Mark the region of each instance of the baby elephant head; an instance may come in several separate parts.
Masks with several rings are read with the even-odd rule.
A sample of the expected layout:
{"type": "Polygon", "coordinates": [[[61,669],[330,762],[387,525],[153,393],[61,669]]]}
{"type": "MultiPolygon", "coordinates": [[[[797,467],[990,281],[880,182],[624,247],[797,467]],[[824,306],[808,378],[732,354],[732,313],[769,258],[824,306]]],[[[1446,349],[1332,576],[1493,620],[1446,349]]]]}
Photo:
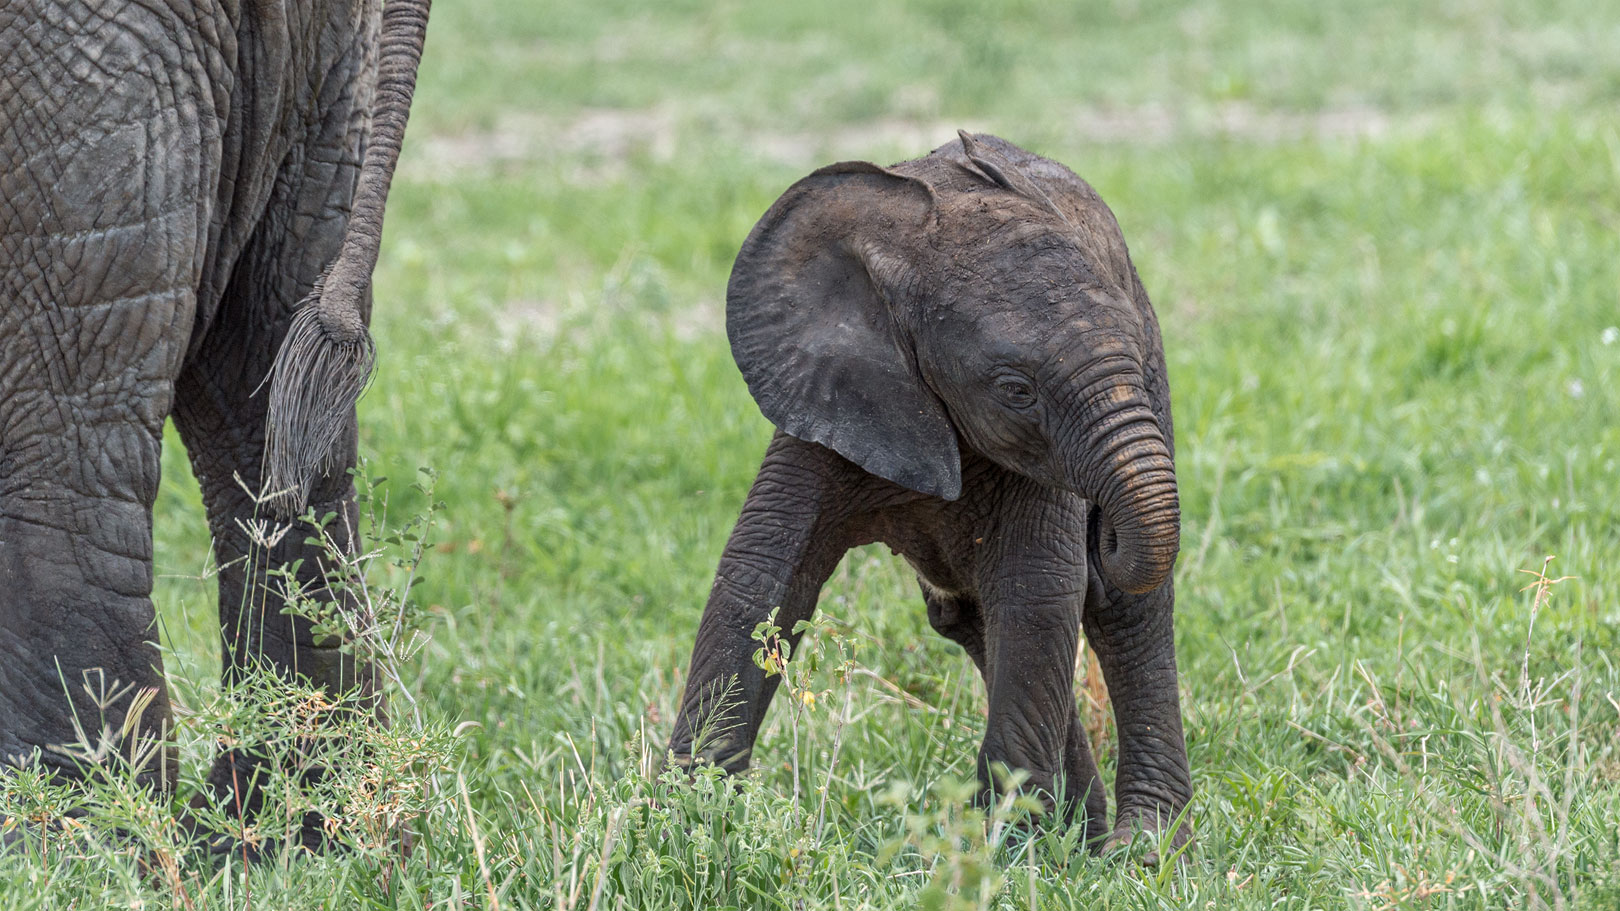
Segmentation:
{"type": "Polygon", "coordinates": [[[1091,187],[1066,168],[996,138],[965,135],[924,158],[887,168],[859,161],[821,168],[789,189],[761,219],[741,248],[727,290],[727,325],[734,357],[764,415],[789,435],[827,446],[878,477],[950,501],[962,496],[961,445],[1009,470],[1096,503],[1103,517],[1095,543],[1103,578],[1124,592],[1149,592],[1169,577],[1179,545],[1179,510],[1157,325],[1112,214],[1091,187]]]}

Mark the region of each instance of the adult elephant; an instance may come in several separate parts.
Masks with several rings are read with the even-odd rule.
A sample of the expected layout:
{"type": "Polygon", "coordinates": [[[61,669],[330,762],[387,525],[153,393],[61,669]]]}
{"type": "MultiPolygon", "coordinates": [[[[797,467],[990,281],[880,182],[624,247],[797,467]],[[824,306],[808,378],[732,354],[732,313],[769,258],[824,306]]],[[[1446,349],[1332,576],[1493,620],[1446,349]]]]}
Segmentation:
{"type": "MultiPolygon", "coordinates": [[[[355,459],[354,403],[370,371],[369,284],[380,240],[385,200],[409,111],[431,0],[264,0],[33,0],[0,5],[0,767],[36,761],[68,777],[84,773],[52,746],[76,740],[75,725],[124,733],[126,756],[134,738],[166,738],[170,721],[152,606],[152,507],[158,486],[163,422],[173,415],[204,495],[217,558],[226,680],[259,662],[335,690],[367,685],[371,674],[289,615],[267,570],[300,562],[303,582],[319,583],[321,556],[297,528],[264,553],[252,553],[251,523],[333,511],[341,544],[357,516],[349,470],[355,459]],[[86,690],[127,688],[128,696],[105,708],[86,690]],[[152,701],[127,725],[125,715],[143,691],[152,701]],[[245,491],[243,481],[264,482],[270,497],[245,491]]],[[[243,780],[247,757],[225,753],[210,774],[217,785],[243,780]]],[[[138,773],[159,788],[173,785],[174,763],[154,761],[138,773]]]]}

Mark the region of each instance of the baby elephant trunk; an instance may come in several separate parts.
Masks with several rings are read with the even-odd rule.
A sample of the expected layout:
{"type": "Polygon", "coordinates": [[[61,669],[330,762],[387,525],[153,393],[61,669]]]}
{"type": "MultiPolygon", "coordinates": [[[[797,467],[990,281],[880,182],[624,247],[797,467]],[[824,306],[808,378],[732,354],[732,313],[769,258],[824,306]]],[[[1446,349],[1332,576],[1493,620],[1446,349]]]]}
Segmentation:
{"type": "Polygon", "coordinates": [[[1180,512],[1174,465],[1163,434],[1140,386],[1126,381],[1115,388],[1102,409],[1086,421],[1088,440],[1080,446],[1077,463],[1070,468],[1078,491],[1098,505],[1102,519],[1091,540],[1102,579],[1124,592],[1138,594],[1156,589],[1170,576],[1179,548],[1180,512]]]}

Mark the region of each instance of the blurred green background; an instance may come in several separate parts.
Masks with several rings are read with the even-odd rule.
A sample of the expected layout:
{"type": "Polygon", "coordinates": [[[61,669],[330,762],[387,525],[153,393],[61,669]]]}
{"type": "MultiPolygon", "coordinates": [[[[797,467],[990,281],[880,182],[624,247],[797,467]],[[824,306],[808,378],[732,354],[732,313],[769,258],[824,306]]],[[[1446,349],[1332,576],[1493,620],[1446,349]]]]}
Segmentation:
{"type": "MultiPolygon", "coordinates": [[[[822,595],[865,671],[846,687],[818,671],[833,700],[798,722],[780,699],[761,742],[758,780],[738,797],[713,796],[711,840],[690,841],[626,813],[642,750],[662,748],[712,571],[770,433],[731,363],[720,317],[729,262],[754,219],[799,175],[843,157],[888,162],[924,154],[963,127],[992,132],[1071,166],[1114,208],[1163,326],[1173,389],[1184,519],[1177,630],[1200,848],[1174,872],[1034,850],[1011,858],[995,906],[1266,908],[1614,907],[1620,900],[1620,587],[1612,571],[1620,551],[1620,5],[1601,2],[1003,2],[657,3],[440,0],[375,283],[379,376],[361,406],[363,453],[402,516],[426,506],[405,484],[421,465],[438,469],[445,509],[417,596],[437,620],[414,685],[432,719],[474,721],[459,768],[488,857],[481,867],[466,835],[449,833],[406,890],[387,894],[340,858],[262,875],[287,905],[487,903],[490,883],[503,907],[584,907],[600,881],[599,907],[916,907],[949,856],[917,847],[883,850],[949,801],[929,789],[972,773],[985,695],[963,653],[931,632],[903,562],[877,547],[851,553],[822,595]],[[824,829],[784,811],[795,769],[829,790],[824,829]],[[1549,554],[1557,584],[1533,615],[1527,575],[1549,554]],[[789,821],[762,837],[767,798],[789,821]],[[878,798],[898,783],[915,789],[896,804],[878,798]]],[[[218,663],[206,525],[176,437],[170,434],[157,519],[159,601],[173,676],[211,682],[218,663]]]]}

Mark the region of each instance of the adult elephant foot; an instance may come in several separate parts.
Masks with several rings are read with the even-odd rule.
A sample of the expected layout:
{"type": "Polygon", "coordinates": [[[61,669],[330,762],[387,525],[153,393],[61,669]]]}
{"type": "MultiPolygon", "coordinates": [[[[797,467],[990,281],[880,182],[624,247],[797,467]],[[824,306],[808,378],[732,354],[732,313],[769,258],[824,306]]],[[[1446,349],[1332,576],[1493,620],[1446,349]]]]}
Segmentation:
{"type": "Polygon", "coordinates": [[[241,857],[245,862],[255,863],[274,855],[283,848],[301,848],[313,852],[323,851],[335,843],[327,835],[324,816],[314,811],[301,811],[295,821],[268,819],[264,813],[264,785],[269,769],[266,759],[238,750],[226,750],[217,757],[205,781],[204,790],[192,797],[181,814],[181,824],[194,843],[211,855],[241,857]]]}
{"type": "MultiPolygon", "coordinates": [[[[304,798],[320,792],[329,768],[317,765],[300,768],[277,767],[276,762],[265,754],[230,748],[218,754],[200,793],[193,795],[181,816],[182,826],[194,843],[210,854],[238,856],[251,863],[270,857],[284,850],[302,850],[313,853],[345,850],[346,842],[340,829],[334,823],[336,817],[308,807],[304,798]],[[293,795],[295,800],[278,804],[277,796],[293,795]],[[284,786],[271,783],[277,778],[293,779],[284,786]]],[[[328,806],[322,809],[341,814],[342,806],[328,806]]]]}
{"type": "Polygon", "coordinates": [[[196,794],[178,814],[179,824],[193,846],[213,858],[233,858],[247,864],[256,864],[273,857],[285,847],[302,848],[312,853],[323,852],[334,843],[324,838],[321,816],[310,812],[289,838],[279,832],[272,836],[261,836],[255,828],[239,822],[234,828],[221,828],[203,820],[213,817],[208,808],[216,802],[207,794],[196,794]]]}

